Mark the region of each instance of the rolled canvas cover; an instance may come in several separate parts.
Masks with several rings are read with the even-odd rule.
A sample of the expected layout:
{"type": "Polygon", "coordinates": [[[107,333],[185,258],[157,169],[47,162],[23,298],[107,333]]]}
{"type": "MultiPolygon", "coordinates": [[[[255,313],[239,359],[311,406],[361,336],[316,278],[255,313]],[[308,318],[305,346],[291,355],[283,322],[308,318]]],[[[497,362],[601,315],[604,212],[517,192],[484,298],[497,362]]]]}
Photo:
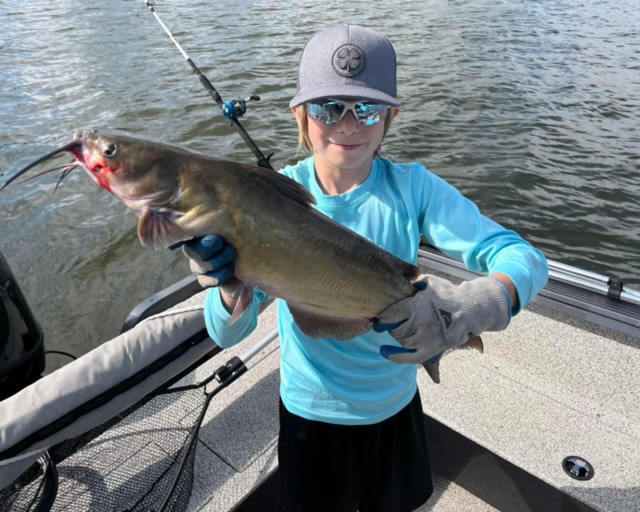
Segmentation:
{"type": "Polygon", "coordinates": [[[11,483],[46,450],[57,443],[84,433],[112,418],[134,404],[210,352],[216,346],[208,339],[194,344],[178,357],[159,368],[133,387],[111,398],[107,402],[76,419],[63,429],[42,440],[36,441],[20,449],[20,453],[11,453],[11,448],[31,434],[138,373],[164,356],[193,336],[204,330],[203,303],[207,292],[204,291],[168,310],[145,320],[131,329],[40,380],[0,403],[0,490],[11,483]]]}

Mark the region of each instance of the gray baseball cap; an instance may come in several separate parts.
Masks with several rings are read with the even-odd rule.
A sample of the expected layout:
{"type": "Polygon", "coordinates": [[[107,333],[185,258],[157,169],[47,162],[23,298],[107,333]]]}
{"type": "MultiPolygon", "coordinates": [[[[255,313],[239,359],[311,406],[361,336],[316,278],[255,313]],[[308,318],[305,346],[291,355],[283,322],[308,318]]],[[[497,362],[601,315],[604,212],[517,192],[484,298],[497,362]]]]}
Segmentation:
{"type": "Polygon", "coordinates": [[[300,61],[296,94],[289,105],[293,107],[322,98],[343,98],[364,99],[396,107],[400,106],[396,90],[396,56],[392,45],[386,37],[372,30],[355,25],[342,25],[322,30],[311,37],[303,49],[300,61]]]}

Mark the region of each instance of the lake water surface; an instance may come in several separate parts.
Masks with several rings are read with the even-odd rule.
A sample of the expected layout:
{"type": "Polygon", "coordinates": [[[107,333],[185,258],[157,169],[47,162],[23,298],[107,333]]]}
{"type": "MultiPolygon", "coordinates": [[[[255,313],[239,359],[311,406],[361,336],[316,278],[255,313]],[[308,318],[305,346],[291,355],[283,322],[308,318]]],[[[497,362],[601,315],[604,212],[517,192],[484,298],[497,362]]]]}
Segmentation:
{"type": "MultiPolygon", "coordinates": [[[[640,15],[635,0],[587,2],[573,0],[507,1],[418,0],[398,2],[287,2],[247,1],[225,2],[157,0],[156,10],[188,53],[226,100],[258,93],[262,100],[252,104],[242,123],[277,168],[298,159],[296,126],[287,104],[294,91],[298,55],[309,35],[326,26],[349,21],[384,32],[394,43],[399,60],[398,79],[402,111],[383,146],[384,154],[397,161],[418,160],[476,201],[486,215],[521,234],[544,251],[549,258],[622,279],[640,289],[640,131],[640,15]]],[[[0,182],[27,163],[69,140],[75,127],[118,129],[231,159],[253,162],[253,155],[220,112],[141,0],[2,1],[0,16],[0,182]]],[[[0,192],[0,249],[10,264],[45,331],[48,348],[81,354],[117,334],[128,312],[142,299],[189,273],[185,258],[169,251],[153,252],[139,246],[135,229],[137,218],[114,198],[98,189],[82,172],[74,172],[52,196],[56,179],[51,175],[0,192]]]]}

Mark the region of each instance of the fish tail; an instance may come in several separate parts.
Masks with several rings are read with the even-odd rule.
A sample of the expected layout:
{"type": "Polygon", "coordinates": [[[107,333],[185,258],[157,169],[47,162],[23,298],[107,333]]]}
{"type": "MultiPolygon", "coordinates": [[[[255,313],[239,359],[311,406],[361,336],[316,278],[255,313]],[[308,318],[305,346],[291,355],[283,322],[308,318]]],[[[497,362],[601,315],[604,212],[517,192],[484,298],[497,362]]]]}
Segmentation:
{"type": "MultiPolygon", "coordinates": [[[[440,367],[439,369],[440,360],[444,352],[421,364],[425,369],[433,381],[438,384],[440,383],[440,367]]],[[[481,353],[484,352],[483,342],[480,336],[470,333],[467,341],[463,344],[455,348],[458,349],[468,349],[475,350],[481,353]]]]}
{"type": "Polygon", "coordinates": [[[435,363],[426,362],[422,364],[423,366],[434,383],[439,384],[440,382],[439,357],[435,363]]]}

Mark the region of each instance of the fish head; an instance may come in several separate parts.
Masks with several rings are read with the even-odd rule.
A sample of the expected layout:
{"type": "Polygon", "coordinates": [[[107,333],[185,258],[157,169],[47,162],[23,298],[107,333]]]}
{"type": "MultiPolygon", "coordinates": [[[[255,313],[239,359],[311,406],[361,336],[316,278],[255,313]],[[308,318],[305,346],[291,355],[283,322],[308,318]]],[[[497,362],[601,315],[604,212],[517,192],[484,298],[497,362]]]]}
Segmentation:
{"type": "Polygon", "coordinates": [[[193,238],[192,234],[184,230],[180,225],[180,220],[185,214],[185,208],[181,201],[180,170],[184,163],[180,149],[167,145],[134,138],[123,134],[93,130],[78,130],[73,138],[79,142],[69,150],[76,160],[100,187],[112,193],[139,216],[138,235],[142,245],[158,249],[162,249],[193,238]]]}
{"type": "Polygon", "coordinates": [[[82,167],[96,184],[114,195],[139,216],[138,233],[142,244],[157,249],[171,246],[179,242],[193,238],[193,234],[180,227],[180,220],[188,209],[181,197],[180,171],[185,166],[187,150],[133,137],[120,133],[87,129],[76,131],[71,141],[38,159],[16,173],[0,187],[0,191],[34,167],[64,152],[72,153],[75,161],[70,164],[52,168],[35,176],[62,169],[59,182],[75,168],[82,167]]]}
{"type": "Polygon", "coordinates": [[[75,145],[71,145],[68,150],[89,175],[97,185],[115,195],[138,214],[146,208],[159,208],[167,205],[179,192],[179,165],[170,147],[145,140],[137,139],[123,134],[92,129],[75,131],[74,137],[75,145]]]}

